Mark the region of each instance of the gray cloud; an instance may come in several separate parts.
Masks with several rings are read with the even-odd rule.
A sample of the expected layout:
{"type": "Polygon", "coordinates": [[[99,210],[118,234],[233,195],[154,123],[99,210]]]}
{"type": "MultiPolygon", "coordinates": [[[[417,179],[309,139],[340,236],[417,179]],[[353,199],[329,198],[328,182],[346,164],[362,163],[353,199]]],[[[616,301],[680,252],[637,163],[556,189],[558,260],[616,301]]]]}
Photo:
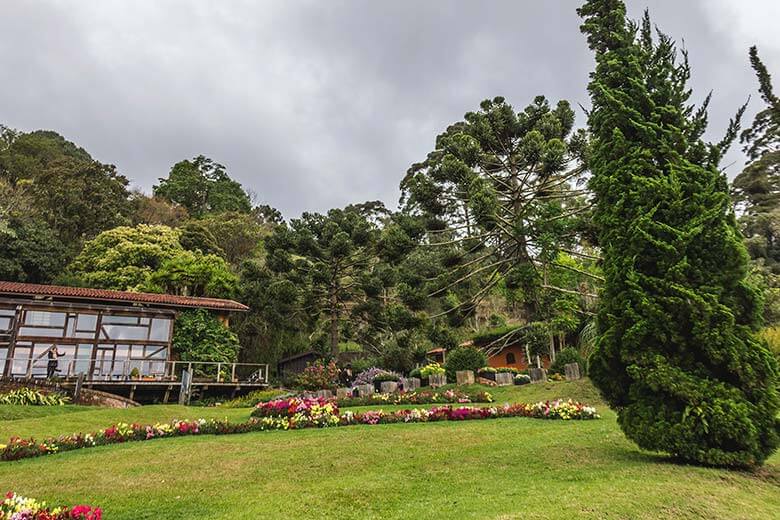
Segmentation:
{"type": "MultiPolygon", "coordinates": [[[[374,198],[396,206],[399,181],[410,164],[424,158],[437,134],[487,97],[503,95],[519,109],[537,94],[587,105],[586,83],[593,60],[578,30],[577,1],[537,2],[500,1],[370,2],[344,1],[226,2],[162,1],[130,2],[100,0],[73,2],[39,0],[5,2],[0,20],[1,122],[20,129],[52,128],[81,145],[102,161],[112,162],[137,185],[147,190],[179,160],[203,153],[220,162],[262,201],[280,208],[287,217],[374,198]]],[[[780,70],[780,49],[772,21],[780,15],[775,1],[714,0],[678,1],[629,2],[630,13],[636,18],[647,3],[655,22],[690,50],[696,99],[714,89],[711,117],[712,138],[716,140],[732,113],[757,87],[747,61],[747,46],[757,43],[770,70],[780,70]]],[[[728,158],[732,177],[741,169],[743,158],[737,149],[728,158]]],[[[761,105],[754,99],[749,116],[761,105]]]]}

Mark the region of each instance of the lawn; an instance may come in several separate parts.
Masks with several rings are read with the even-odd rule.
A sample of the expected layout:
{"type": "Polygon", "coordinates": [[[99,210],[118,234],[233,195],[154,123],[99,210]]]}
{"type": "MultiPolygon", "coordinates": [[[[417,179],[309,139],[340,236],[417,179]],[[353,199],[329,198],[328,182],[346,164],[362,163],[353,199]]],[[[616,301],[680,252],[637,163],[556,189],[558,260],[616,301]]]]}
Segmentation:
{"type": "MultiPolygon", "coordinates": [[[[89,502],[104,507],[107,519],[272,518],[670,518],[776,518],[780,507],[780,456],[775,455],[763,471],[750,473],[677,465],[660,456],[642,452],[624,438],[611,411],[604,408],[587,381],[495,389],[498,401],[531,401],[559,396],[579,398],[599,406],[604,418],[598,421],[570,422],[518,418],[468,422],[344,427],[334,429],[263,432],[229,436],[186,437],[102,447],[10,463],[0,463],[0,489],[8,488],[55,503],[89,502]]],[[[1,421],[0,439],[12,434],[53,434],[104,427],[115,421],[148,421],[201,417],[246,418],[247,409],[189,408],[174,406],[154,406],[124,410],[66,408],[62,413],[1,421]]],[[[0,418],[12,416],[10,410],[0,409],[0,418]]]]}

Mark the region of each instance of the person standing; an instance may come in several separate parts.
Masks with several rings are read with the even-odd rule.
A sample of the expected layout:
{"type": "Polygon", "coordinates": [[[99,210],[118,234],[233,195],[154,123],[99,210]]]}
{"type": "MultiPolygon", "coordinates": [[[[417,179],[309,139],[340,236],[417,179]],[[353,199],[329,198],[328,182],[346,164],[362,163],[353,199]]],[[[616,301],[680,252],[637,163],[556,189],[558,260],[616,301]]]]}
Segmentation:
{"type": "Polygon", "coordinates": [[[59,357],[62,355],[59,351],[57,346],[53,346],[48,352],[47,378],[52,379],[59,370],[58,369],[59,357]]]}

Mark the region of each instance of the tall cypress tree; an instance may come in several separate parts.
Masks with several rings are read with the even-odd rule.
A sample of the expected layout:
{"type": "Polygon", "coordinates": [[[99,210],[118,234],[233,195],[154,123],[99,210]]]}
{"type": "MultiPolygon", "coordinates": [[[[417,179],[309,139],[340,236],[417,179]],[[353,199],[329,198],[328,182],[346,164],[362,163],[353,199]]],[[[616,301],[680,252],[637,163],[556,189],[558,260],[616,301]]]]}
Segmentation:
{"type": "Polygon", "coordinates": [[[597,320],[600,335],[589,373],[611,406],[617,410],[619,423],[625,434],[643,448],[669,453],[681,459],[704,464],[742,466],[760,464],[776,449],[779,439],[778,367],[768,350],[753,334],[760,325],[761,295],[746,282],[748,259],[729,201],[727,182],[716,166],[738,130],[738,118],[731,123],[725,139],[714,145],[700,139],[707,125],[706,104],[697,110],[688,104],[690,71],[685,53],[678,63],[674,42],[661,33],[654,39],[648,14],[640,24],[628,21],[622,0],[590,0],[577,11],[584,20],[581,28],[597,58],[589,87],[593,107],[588,120],[593,139],[589,157],[596,208],[594,216],[604,260],[605,282],[597,320]]]}

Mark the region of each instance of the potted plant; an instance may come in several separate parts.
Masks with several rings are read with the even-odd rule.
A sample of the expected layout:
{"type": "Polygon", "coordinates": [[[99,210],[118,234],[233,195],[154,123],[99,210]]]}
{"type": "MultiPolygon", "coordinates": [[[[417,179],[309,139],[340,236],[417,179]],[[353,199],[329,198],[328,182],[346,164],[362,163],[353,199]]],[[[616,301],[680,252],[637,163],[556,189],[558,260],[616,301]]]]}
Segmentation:
{"type": "Polygon", "coordinates": [[[136,380],[140,378],[140,373],[139,368],[135,367],[130,371],[129,375],[130,379],[136,380]]]}
{"type": "Polygon", "coordinates": [[[400,381],[400,376],[392,372],[386,371],[376,375],[373,380],[375,391],[379,392],[381,389],[381,383],[389,381],[396,382],[400,381]]]}
{"type": "Polygon", "coordinates": [[[525,374],[517,374],[514,378],[514,384],[517,385],[523,385],[531,383],[531,379],[529,375],[525,374]]]}
{"type": "Polygon", "coordinates": [[[479,377],[495,381],[496,377],[497,369],[493,367],[486,366],[479,369],[478,372],[479,377]]]}

